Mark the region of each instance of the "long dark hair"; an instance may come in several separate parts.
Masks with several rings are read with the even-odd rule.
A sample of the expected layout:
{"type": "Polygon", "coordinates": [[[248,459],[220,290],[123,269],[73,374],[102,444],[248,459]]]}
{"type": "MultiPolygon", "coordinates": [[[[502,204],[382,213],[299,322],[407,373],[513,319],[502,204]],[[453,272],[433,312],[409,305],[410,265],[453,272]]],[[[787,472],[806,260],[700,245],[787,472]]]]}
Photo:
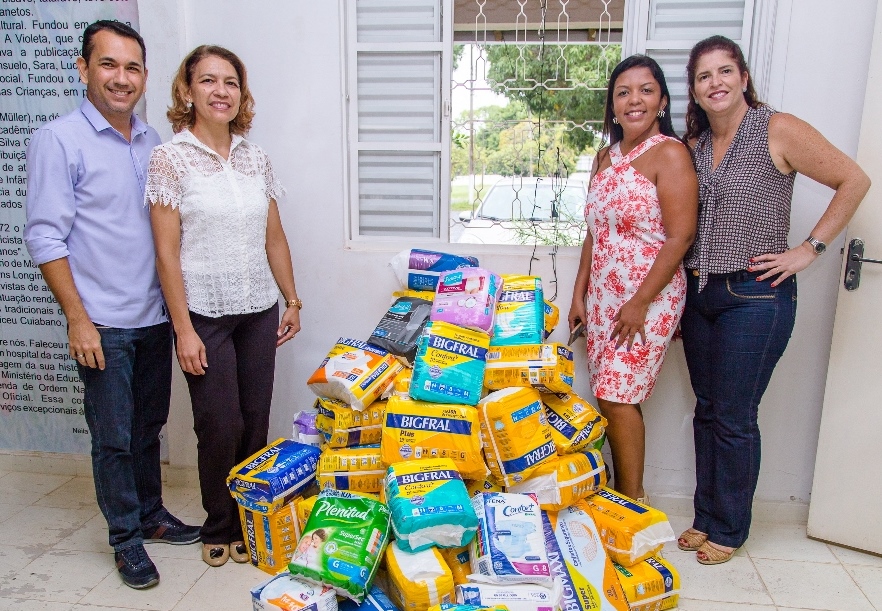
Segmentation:
{"type": "Polygon", "coordinates": [[[756,108],[764,105],[757,98],[750,72],[741,49],[733,40],[720,35],[714,35],[699,42],[691,49],[686,69],[689,94],[689,98],[686,115],[686,132],[683,138],[687,141],[697,137],[710,126],[706,112],[695,102],[694,87],[698,60],[704,55],[714,51],[721,50],[730,55],[737,65],[741,75],[748,74],[747,89],[743,93],[745,101],[749,107],[756,108]]]}

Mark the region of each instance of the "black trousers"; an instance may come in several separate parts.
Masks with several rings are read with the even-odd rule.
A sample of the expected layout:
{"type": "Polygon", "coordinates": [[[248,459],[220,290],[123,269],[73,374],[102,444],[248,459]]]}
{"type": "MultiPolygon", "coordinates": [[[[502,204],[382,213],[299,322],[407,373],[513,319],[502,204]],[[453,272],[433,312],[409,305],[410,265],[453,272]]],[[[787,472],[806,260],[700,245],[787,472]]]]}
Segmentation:
{"type": "Polygon", "coordinates": [[[233,467],[266,445],[273,388],[279,308],[278,303],[267,310],[253,314],[229,315],[212,318],[190,312],[190,317],[196,331],[205,346],[208,366],[204,375],[185,374],[189,388],[194,418],[194,428],[198,442],[198,469],[203,507],[208,514],[201,530],[202,542],[213,544],[224,544],[243,540],[237,505],[226,486],[226,478],[233,467]]]}

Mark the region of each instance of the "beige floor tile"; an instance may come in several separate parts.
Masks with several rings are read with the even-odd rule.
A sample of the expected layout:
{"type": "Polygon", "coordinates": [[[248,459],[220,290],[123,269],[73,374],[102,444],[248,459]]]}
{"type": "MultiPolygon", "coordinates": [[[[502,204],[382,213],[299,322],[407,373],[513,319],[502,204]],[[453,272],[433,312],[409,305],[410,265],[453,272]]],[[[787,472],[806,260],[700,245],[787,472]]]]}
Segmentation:
{"type": "Polygon", "coordinates": [[[869,566],[882,568],[882,556],[859,551],[831,544],[827,546],[837,558],[845,565],[869,566]]]}
{"type": "Polygon", "coordinates": [[[97,553],[111,553],[113,550],[109,543],[107,527],[102,515],[101,520],[97,522],[92,520],[75,530],[68,536],[60,540],[52,546],[52,549],[60,550],[81,551],[97,553]]]}
{"type": "Polygon", "coordinates": [[[4,504],[0,504],[0,523],[26,508],[29,505],[21,504],[4,504]]]}
{"type": "Polygon", "coordinates": [[[202,524],[207,516],[207,515],[202,506],[201,495],[198,494],[176,513],[176,516],[187,523],[192,524],[202,524]]]}
{"type": "Polygon", "coordinates": [[[123,607],[113,607],[101,605],[82,604],[78,604],[71,607],[70,611],[133,611],[129,606],[129,608],[123,607]]]}
{"type": "Polygon", "coordinates": [[[56,475],[33,473],[11,472],[0,478],[0,487],[3,491],[4,502],[12,504],[23,504],[30,505],[70,480],[73,476],[63,475],[56,475]]]}
{"type": "Polygon", "coordinates": [[[29,547],[23,547],[7,545],[0,545],[0,589],[3,589],[4,580],[23,568],[47,551],[44,546],[37,545],[29,547]]]}
{"type": "Polygon", "coordinates": [[[806,529],[804,525],[787,525],[764,523],[757,523],[752,526],[749,538],[744,547],[751,558],[758,558],[826,563],[838,563],[838,560],[825,543],[810,539],[806,535],[806,529]]]}
{"type": "Polygon", "coordinates": [[[197,560],[201,561],[201,556],[202,546],[201,542],[188,545],[174,545],[162,543],[154,543],[144,545],[151,558],[169,558],[189,560],[197,560]]]}
{"type": "Polygon", "coordinates": [[[875,611],[866,597],[841,565],[756,558],[753,561],[776,605],[786,607],[847,611],[875,611]]]}
{"type": "Polygon", "coordinates": [[[866,566],[849,566],[845,568],[865,595],[877,610],[882,610],[882,568],[866,566]]]}
{"type": "Polygon", "coordinates": [[[62,550],[51,550],[37,558],[18,572],[0,588],[0,596],[23,598],[60,602],[77,603],[109,574],[116,572],[112,554],[99,554],[87,552],[74,552],[62,550]]]}
{"type": "Polygon", "coordinates": [[[0,611],[72,611],[71,604],[58,602],[5,598],[0,598],[0,611]]]}
{"type": "Polygon", "coordinates": [[[148,590],[140,591],[125,586],[117,575],[109,575],[80,600],[80,604],[113,606],[134,609],[171,610],[192,587],[209,567],[200,560],[188,560],[152,557],[160,574],[160,583],[148,590]]]}
{"type": "Polygon", "coordinates": [[[206,609],[223,609],[231,611],[250,611],[252,607],[250,595],[250,589],[259,583],[269,578],[269,576],[251,565],[241,565],[229,562],[223,566],[216,568],[209,568],[176,606],[173,611],[202,611],[206,609]]]}
{"type": "Polygon", "coordinates": [[[0,544],[19,545],[44,545],[48,547],[69,536],[93,517],[98,511],[97,507],[92,509],[69,509],[31,506],[0,523],[0,544]]]}
{"type": "Polygon", "coordinates": [[[776,611],[776,607],[772,605],[758,605],[739,603],[730,603],[724,602],[689,599],[685,599],[681,597],[677,608],[680,611],[776,611]]]}
{"type": "Polygon", "coordinates": [[[76,509],[91,508],[98,509],[93,478],[75,477],[44,496],[33,504],[37,506],[76,509]]]}
{"type": "Polygon", "coordinates": [[[744,556],[736,556],[723,565],[713,566],[705,566],[698,563],[693,552],[677,551],[665,551],[665,558],[671,562],[680,573],[681,579],[681,597],[689,599],[765,605],[774,605],[773,601],[767,592],[751,560],[744,556]]]}
{"type": "Polygon", "coordinates": [[[198,488],[176,487],[165,485],[163,487],[163,504],[172,514],[176,515],[194,499],[201,497],[198,488]]]}

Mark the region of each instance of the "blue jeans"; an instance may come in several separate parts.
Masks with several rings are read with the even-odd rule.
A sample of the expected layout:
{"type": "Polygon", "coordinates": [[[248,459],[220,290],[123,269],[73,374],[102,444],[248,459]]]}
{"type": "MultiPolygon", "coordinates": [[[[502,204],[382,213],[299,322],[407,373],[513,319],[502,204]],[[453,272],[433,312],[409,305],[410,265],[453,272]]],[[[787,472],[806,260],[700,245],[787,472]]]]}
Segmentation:
{"type": "Polygon", "coordinates": [[[710,542],[729,547],[740,547],[748,537],[752,513],[752,503],[760,468],[761,442],[758,424],[758,407],[776,365],[787,345],[795,322],[797,293],[796,278],[792,276],[773,289],[770,280],[758,282],[759,272],[740,271],[727,274],[712,274],[704,289],[698,293],[698,278],[688,273],[686,307],[681,323],[685,354],[696,401],[693,423],[696,459],[695,519],[693,525],[695,529],[708,534],[710,542]]]}
{"type": "Polygon", "coordinates": [[[98,504],[108,524],[110,545],[117,551],[142,542],[141,524],[146,525],[162,517],[160,450],[159,434],[168,419],[171,387],[171,328],[169,322],[133,329],[98,327],[106,366],[103,371],[79,365],[78,369],[84,385],[84,411],[91,435],[93,472],[98,504]]]}

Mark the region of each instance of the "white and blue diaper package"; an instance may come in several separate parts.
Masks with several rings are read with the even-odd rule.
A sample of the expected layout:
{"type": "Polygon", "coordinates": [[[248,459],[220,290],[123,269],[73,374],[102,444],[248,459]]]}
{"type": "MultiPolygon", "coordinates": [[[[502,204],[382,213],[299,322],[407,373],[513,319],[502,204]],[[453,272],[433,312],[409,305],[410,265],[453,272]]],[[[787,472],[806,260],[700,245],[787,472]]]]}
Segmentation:
{"type": "Polygon", "coordinates": [[[419,291],[435,291],[440,273],[446,271],[470,267],[478,267],[479,263],[477,258],[419,249],[412,249],[399,252],[389,263],[403,288],[419,291]]]}
{"type": "Polygon", "coordinates": [[[247,509],[268,514],[276,512],[298,495],[305,488],[314,481],[320,453],[318,448],[286,439],[279,438],[232,469],[227,479],[229,490],[238,503],[247,509]]]}
{"type": "Polygon", "coordinates": [[[281,573],[255,586],[251,591],[253,611],[338,611],[338,606],[336,593],[332,588],[305,582],[288,573],[281,573]]]}
{"type": "Polygon", "coordinates": [[[339,611],[400,611],[377,585],[373,585],[366,596],[364,601],[360,604],[348,599],[339,602],[339,611]]]}
{"type": "Polygon", "coordinates": [[[534,276],[512,275],[502,275],[503,287],[496,305],[496,311],[490,345],[497,346],[541,343],[544,339],[545,308],[541,278],[534,276]]]}
{"type": "Polygon", "coordinates": [[[485,333],[468,329],[449,323],[432,321],[428,323],[419,339],[409,391],[410,396],[414,399],[428,402],[461,404],[474,406],[480,401],[486,363],[486,356],[489,346],[489,336],[485,333]]]}
{"type": "Polygon", "coordinates": [[[468,604],[483,607],[493,607],[502,605],[510,611],[562,611],[561,603],[563,596],[561,580],[556,579],[548,586],[533,584],[520,584],[514,583],[500,584],[486,583],[481,580],[481,576],[472,575],[468,583],[457,585],[455,589],[457,603],[468,604]]]}

